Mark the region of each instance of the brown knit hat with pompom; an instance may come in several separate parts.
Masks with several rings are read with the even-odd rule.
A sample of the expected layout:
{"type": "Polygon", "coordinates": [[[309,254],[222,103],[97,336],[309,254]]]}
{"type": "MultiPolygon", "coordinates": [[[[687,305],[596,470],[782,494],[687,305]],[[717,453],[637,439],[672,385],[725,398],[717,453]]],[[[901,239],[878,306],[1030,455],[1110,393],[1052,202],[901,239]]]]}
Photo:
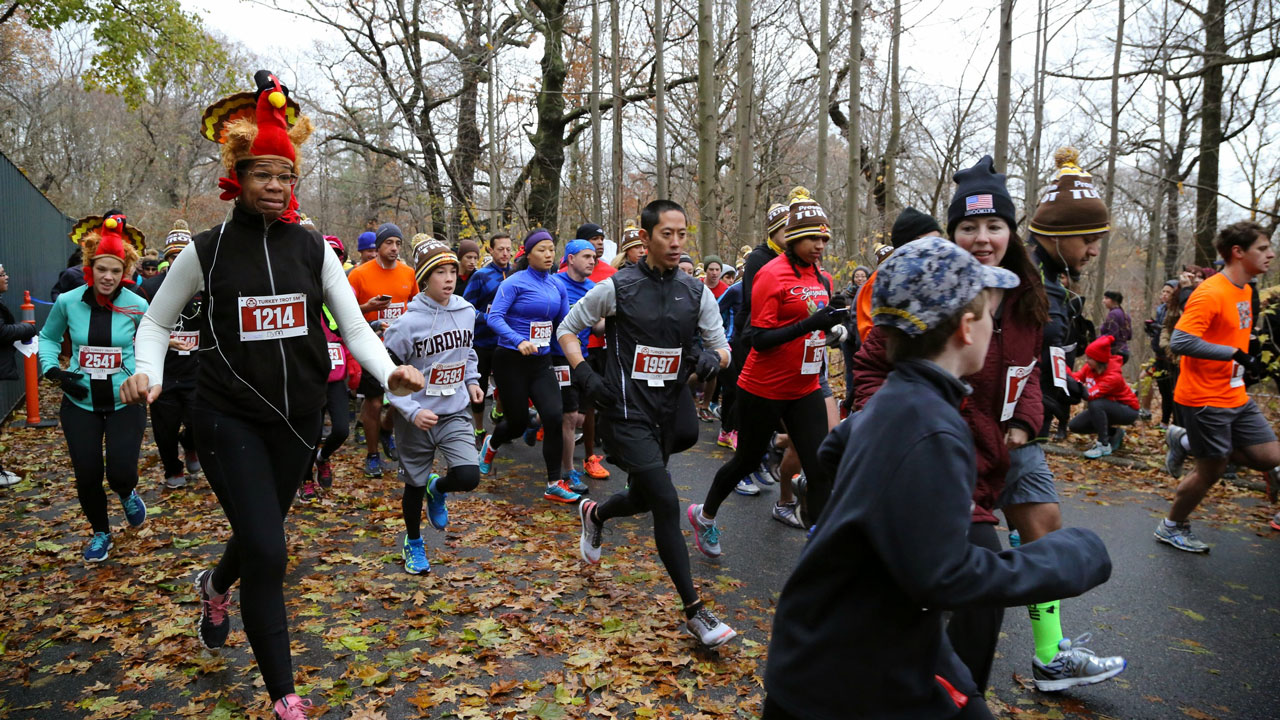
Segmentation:
{"type": "Polygon", "coordinates": [[[1054,182],[1043,193],[1040,203],[1029,224],[1030,232],[1041,235],[1055,237],[1096,234],[1110,231],[1108,210],[1097,191],[1092,178],[1079,164],[1079,152],[1073,147],[1063,147],[1055,153],[1054,158],[1057,169],[1054,182]]]}

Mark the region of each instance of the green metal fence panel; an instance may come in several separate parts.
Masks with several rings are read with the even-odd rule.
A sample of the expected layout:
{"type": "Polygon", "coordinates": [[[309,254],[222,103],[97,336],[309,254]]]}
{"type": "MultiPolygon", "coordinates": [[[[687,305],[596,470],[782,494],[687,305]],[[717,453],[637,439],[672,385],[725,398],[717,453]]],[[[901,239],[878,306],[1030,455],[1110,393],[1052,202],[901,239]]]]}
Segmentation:
{"type": "MultiPolygon", "coordinates": [[[[67,236],[74,221],[51,203],[6,156],[0,153],[0,260],[9,276],[8,291],[0,299],[20,321],[24,290],[29,291],[35,303],[37,326],[41,325],[49,312],[50,291],[75,246],[67,236]]],[[[6,417],[24,397],[24,380],[0,381],[0,410],[6,417]]],[[[17,357],[19,368],[23,366],[22,357],[17,357]]]]}

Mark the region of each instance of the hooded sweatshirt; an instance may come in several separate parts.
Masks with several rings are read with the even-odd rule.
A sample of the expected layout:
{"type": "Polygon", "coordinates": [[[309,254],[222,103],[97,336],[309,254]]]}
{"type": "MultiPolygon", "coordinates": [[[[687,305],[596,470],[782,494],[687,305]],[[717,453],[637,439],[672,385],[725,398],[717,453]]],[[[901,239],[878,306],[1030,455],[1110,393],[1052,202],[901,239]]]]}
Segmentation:
{"type": "Polygon", "coordinates": [[[450,295],[447,305],[441,305],[424,293],[420,293],[409,302],[404,314],[383,334],[387,350],[397,362],[411,365],[420,370],[427,382],[423,389],[406,396],[388,396],[392,406],[411,424],[418,410],[425,409],[441,417],[467,410],[470,400],[465,385],[478,385],[477,357],[474,347],[475,308],[460,296],[450,295]]]}
{"type": "Polygon", "coordinates": [[[527,268],[516,273],[502,282],[487,316],[489,327],[498,335],[498,347],[514,350],[524,341],[532,341],[537,348],[536,355],[547,355],[550,351],[554,330],[568,313],[568,299],[563,287],[554,280],[551,273],[527,268]]]}

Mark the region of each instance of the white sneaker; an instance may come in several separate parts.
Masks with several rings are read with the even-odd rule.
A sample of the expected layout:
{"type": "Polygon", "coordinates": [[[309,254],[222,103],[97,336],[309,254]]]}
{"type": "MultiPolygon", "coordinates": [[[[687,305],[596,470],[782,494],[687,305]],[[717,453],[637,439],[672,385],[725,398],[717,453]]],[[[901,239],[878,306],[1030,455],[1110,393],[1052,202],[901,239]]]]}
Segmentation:
{"type": "Polygon", "coordinates": [[[590,564],[599,564],[601,555],[601,537],[603,529],[603,525],[591,519],[591,514],[597,505],[595,501],[585,500],[579,504],[579,510],[581,526],[580,543],[580,554],[583,560],[590,564]]]}
{"type": "Polygon", "coordinates": [[[703,645],[709,648],[716,648],[726,643],[736,636],[736,632],[720,620],[709,610],[704,606],[697,610],[697,613],[685,623],[687,631],[700,641],[703,645]]]}
{"type": "Polygon", "coordinates": [[[753,482],[752,477],[748,476],[739,481],[734,491],[740,495],[753,496],[759,495],[761,489],[753,482]]]}
{"type": "Polygon", "coordinates": [[[5,470],[0,470],[0,487],[9,487],[17,484],[21,482],[22,478],[13,472],[5,470]]]}

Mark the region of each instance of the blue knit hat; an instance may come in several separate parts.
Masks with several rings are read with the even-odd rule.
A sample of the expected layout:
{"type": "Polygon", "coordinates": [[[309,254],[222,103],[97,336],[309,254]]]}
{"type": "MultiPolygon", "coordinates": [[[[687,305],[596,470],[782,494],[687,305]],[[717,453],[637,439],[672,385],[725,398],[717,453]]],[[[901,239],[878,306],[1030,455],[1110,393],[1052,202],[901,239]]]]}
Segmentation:
{"type": "Polygon", "coordinates": [[[372,250],[377,248],[377,237],[373,231],[365,231],[358,236],[357,243],[358,251],[372,250]]]}

